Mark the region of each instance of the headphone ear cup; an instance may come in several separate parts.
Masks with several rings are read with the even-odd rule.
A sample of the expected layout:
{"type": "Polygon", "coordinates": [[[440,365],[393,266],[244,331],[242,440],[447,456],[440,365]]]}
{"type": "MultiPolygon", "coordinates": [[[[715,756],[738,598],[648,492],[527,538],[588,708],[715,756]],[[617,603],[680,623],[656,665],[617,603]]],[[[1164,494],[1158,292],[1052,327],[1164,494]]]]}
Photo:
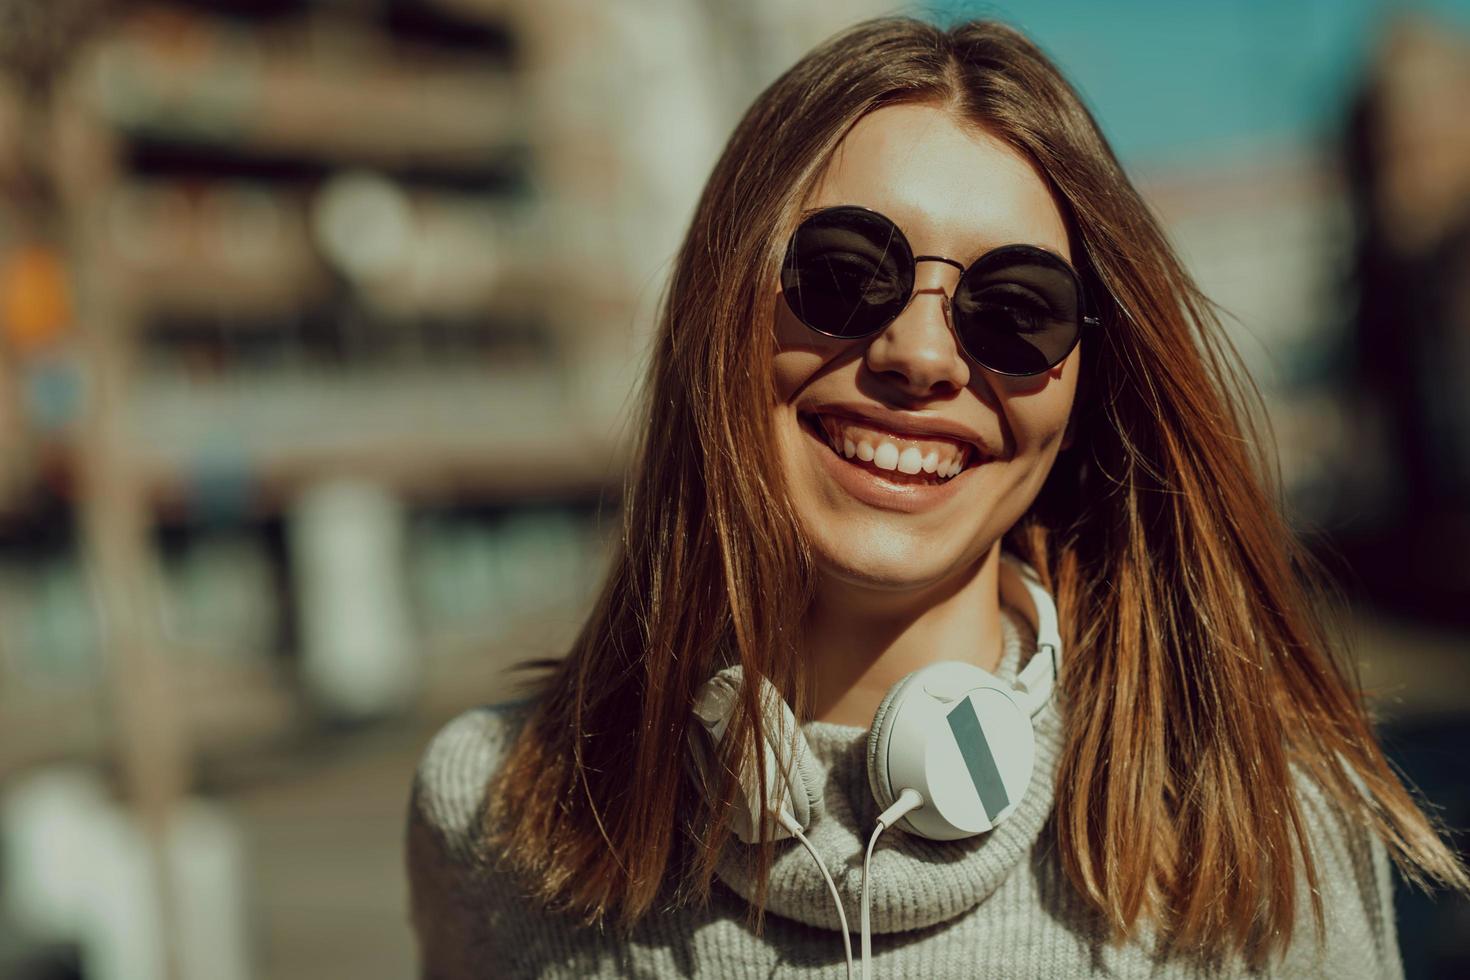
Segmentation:
{"type": "Polygon", "coordinates": [[[887,762],[889,742],[892,734],[891,709],[899,701],[907,687],[917,675],[916,670],[890,689],[876,710],[867,741],[867,773],[870,790],[880,812],[891,806],[897,798],[890,781],[887,762]]]}
{"type": "MultiPolygon", "coordinates": [[[[764,752],[766,768],[766,797],[769,805],[786,812],[803,831],[821,809],[826,773],[813,755],[791,709],[764,677],[760,679],[759,703],[762,709],[762,740],[754,749],[764,752]]],[[[737,665],[720,671],[702,686],[695,700],[694,715],[705,733],[704,745],[691,745],[707,793],[714,784],[712,769],[714,752],[725,736],[743,683],[742,668],[737,665]]],[[[737,786],[732,829],[746,844],[759,842],[762,824],[773,840],[789,837],[791,832],[772,816],[759,811],[760,796],[756,760],[752,753],[739,761],[740,780],[737,786]]]]}
{"type": "Polygon", "coordinates": [[[1029,715],[1018,705],[1009,686],[977,665],[954,661],[941,661],[916,670],[897,683],[879,706],[868,740],[868,781],[876,803],[886,811],[906,788],[918,792],[923,802],[894,823],[896,827],[931,840],[954,840],[985,832],[1014,811],[1025,794],[1034,764],[1035,738],[1029,715]]]}
{"type": "Polygon", "coordinates": [[[796,733],[795,755],[791,769],[793,779],[789,799],[796,801],[793,814],[801,828],[806,829],[821,811],[823,806],[826,777],[825,769],[815,757],[792,715],[791,724],[796,733]]]}

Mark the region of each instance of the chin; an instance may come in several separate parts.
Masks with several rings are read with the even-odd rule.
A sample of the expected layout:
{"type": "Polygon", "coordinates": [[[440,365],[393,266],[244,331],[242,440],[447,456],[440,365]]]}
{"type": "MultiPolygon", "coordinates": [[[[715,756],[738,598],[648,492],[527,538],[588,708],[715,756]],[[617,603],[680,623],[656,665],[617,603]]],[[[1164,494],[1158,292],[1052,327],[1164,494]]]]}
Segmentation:
{"type": "Polygon", "coordinates": [[[827,547],[821,542],[813,542],[818,575],[833,581],[885,591],[898,591],[924,588],[935,584],[966,567],[983,554],[983,550],[971,558],[927,540],[920,540],[889,532],[864,540],[849,538],[839,547],[827,547]]]}

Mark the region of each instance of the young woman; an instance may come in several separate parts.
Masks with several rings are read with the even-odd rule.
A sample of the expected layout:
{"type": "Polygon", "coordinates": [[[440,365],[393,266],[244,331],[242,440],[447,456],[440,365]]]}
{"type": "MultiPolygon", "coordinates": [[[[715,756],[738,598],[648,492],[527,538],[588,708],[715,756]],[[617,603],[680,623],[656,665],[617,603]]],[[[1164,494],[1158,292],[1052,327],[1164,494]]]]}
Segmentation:
{"type": "Polygon", "coordinates": [[[1305,559],[1281,519],[1258,438],[1213,316],[1072,88],[1027,38],[995,22],[943,28],[894,17],[856,25],[813,51],[763,93],[738,126],[703,193],[664,301],[620,545],[598,602],[578,639],[525,703],[473,710],[452,721],[425,750],[414,785],[407,844],[414,920],[427,976],[832,976],[850,967],[846,914],[861,916],[877,976],[1229,976],[1255,969],[1286,976],[1380,977],[1400,974],[1387,858],[1413,878],[1465,887],[1465,871],[1389,768],[1308,596],[1305,559]],[[918,776],[899,772],[905,754],[924,757],[918,776]]]}

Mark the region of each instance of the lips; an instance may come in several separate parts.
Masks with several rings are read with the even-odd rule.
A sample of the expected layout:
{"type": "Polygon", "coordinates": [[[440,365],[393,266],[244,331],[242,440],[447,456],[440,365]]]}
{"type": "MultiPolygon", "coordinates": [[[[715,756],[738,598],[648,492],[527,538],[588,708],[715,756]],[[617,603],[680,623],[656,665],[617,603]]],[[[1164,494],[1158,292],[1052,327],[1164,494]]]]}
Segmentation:
{"type": "Polygon", "coordinates": [[[848,461],[867,463],[882,471],[910,475],[933,474],[942,479],[950,478],[960,472],[974,453],[971,445],[944,438],[914,438],[863,425],[843,417],[817,416],[817,421],[832,451],[848,461]]]}
{"type": "Polygon", "coordinates": [[[908,444],[941,441],[972,447],[973,454],[982,459],[994,458],[995,454],[987,450],[985,442],[980,433],[958,421],[931,414],[893,411],[865,403],[830,403],[804,407],[798,413],[828,423],[851,423],[908,444]]]}
{"type": "MultiPolygon", "coordinates": [[[[810,438],[815,461],[833,482],[853,498],[874,508],[895,512],[918,513],[940,508],[955,499],[969,480],[974,464],[965,466],[954,476],[943,478],[936,472],[926,472],[921,468],[911,476],[894,465],[895,445],[888,442],[884,460],[876,455],[867,461],[856,455],[849,457],[834,447],[817,415],[798,415],[799,426],[810,438]]],[[[964,451],[973,455],[973,450],[965,447],[964,451]]]]}

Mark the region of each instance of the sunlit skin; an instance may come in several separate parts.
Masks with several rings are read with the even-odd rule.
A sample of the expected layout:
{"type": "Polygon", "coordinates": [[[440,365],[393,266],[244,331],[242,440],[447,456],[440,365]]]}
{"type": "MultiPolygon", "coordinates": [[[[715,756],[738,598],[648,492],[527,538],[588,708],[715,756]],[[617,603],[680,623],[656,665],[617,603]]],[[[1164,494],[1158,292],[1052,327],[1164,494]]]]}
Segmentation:
{"type": "MultiPolygon", "coordinates": [[[[1082,345],[1049,372],[1026,379],[995,374],[966,357],[948,322],[944,297],[953,293],[961,271],[940,261],[917,264],[914,297],[898,318],[875,337],[845,341],[817,334],[793,317],[779,293],[774,299],[777,352],[774,363],[777,452],[800,520],[813,545],[817,561],[816,597],[803,622],[803,652],[816,673],[815,719],[866,728],[887,689],[914,669],[939,660],[963,660],[994,670],[1002,649],[998,568],[1000,538],[1028,510],[1068,437],[1082,345]],[[905,513],[861,502],[831,478],[818,454],[832,452],[800,427],[798,413],[836,402],[853,402],[959,421],[979,433],[995,460],[957,478],[966,481],[956,496],[927,511],[905,513]]],[[[1073,261],[1065,221],[1045,181],[1027,158],[1004,142],[933,105],[896,105],[877,110],[855,124],[804,207],[857,204],[882,212],[901,227],[916,254],[944,255],[967,266],[988,250],[1009,243],[1035,244],[1073,261]]]]}

